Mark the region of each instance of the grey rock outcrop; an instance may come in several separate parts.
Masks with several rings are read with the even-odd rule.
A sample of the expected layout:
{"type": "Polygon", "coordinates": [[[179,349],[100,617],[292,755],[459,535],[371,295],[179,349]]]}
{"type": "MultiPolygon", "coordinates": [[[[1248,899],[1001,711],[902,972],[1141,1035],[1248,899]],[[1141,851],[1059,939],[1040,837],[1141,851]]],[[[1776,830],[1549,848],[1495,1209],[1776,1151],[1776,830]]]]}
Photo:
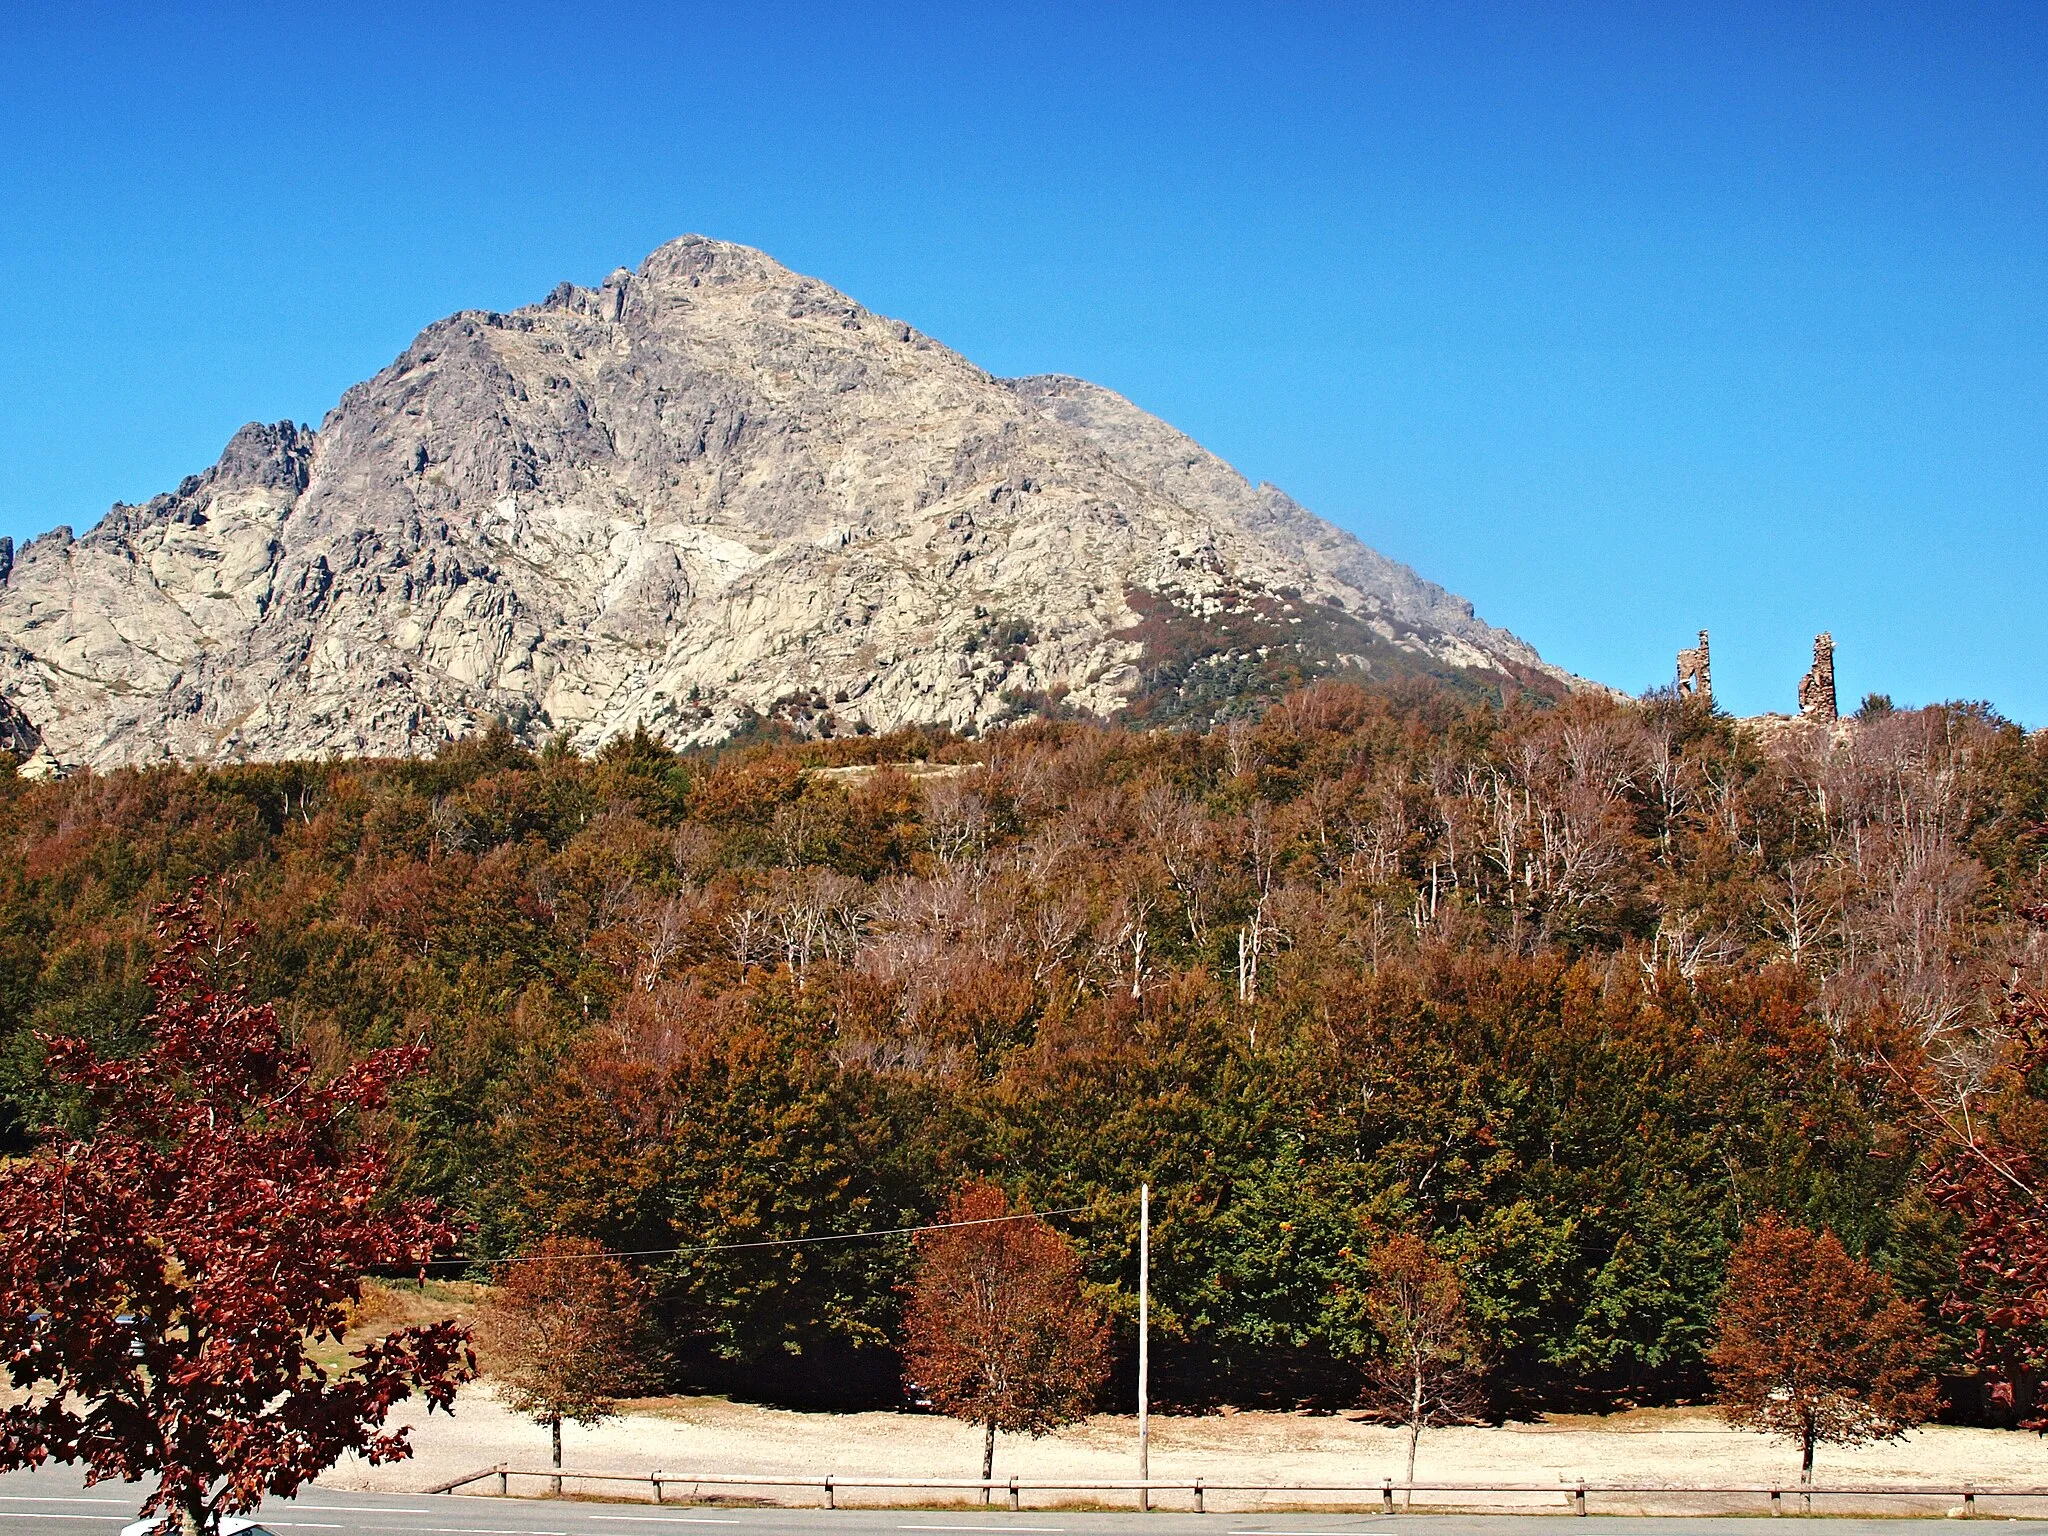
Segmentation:
{"type": "Polygon", "coordinates": [[[61,528],[24,544],[0,579],[0,695],[39,724],[44,746],[64,763],[423,752],[497,714],[531,740],[564,730],[586,749],[639,722],[673,740],[712,740],[793,700],[838,731],[920,722],[986,725],[1021,695],[1055,694],[1105,714],[1132,698],[1144,660],[1132,595],[1161,592],[1191,616],[1259,590],[1339,607],[1393,646],[1444,665],[1519,679],[1570,681],[1463,601],[1359,543],[1107,390],[1061,377],[1001,381],[918,332],[745,248],[687,236],[589,290],[564,283],[538,305],[507,314],[464,312],[429,327],[389,368],[347,392],[316,432],[285,423],[243,427],[212,468],[141,506],[119,506],[81,539],[61,528]]]}
{"type": "Polygon", "coordinates": [[[42,746],[42,739],[39,730],[19,708],[5,699],[0,699],[0,752],[11,756],[19,763],[27,763],[36,758],[42,746]]]}

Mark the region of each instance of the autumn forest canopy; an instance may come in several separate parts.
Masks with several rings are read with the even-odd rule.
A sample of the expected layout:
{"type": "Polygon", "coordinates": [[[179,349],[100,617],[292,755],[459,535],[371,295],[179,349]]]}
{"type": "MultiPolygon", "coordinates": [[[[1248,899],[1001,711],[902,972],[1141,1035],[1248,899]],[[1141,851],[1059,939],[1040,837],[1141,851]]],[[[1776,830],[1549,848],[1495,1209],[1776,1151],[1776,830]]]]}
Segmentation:
{"type": "Polygon", "coordinates": [[[1703,1396],[1728,1257],[1746,1227],[1768,1217],[1832,1234],[1934,1324],[1951,1415],[2020,1418],[2038,1389],[2039,1316],[2002,1311],[1981,1263],[2000,1199],[1974,1168],[2034,1169],[2048,1151],[2048,1071],[2029,997],[2048,980],[2048,735],[2029,736],[1982,707],[1945,706],[1763,737],[1688,700],[1499,705],[1420,684],[1373,691],[1326,683],[1202,732],[1037,721],[970,739],[925,732],[680,755],[639,733],[596,753],[528,752],[498,727],[425,759],[131,770],[41,782],[0,775],[0,1138],[25,1153],[54,1125],[90,1132],[90,1110],[51,1073],[43,1041],[78,1036],[112,1057],[142,1046],[154,908],[204,877],[220,916],[256,925],[239,977],[328,1075],[391,1045],[430,1047],[385,1114],[401,1192],[435,1199],[462,1223],[456,1271],[558,1239],[636,1256],[658,1384],[804,1402],[898,1401],[908,1242],[715,1248],[928,1222],[971,1180],[1059,1218],[1128,1373],[1135,1302],[1137,1187],[1153,1185],[1154,1390],[1179,1404],[1353,1401],[1370,1350],[1374,1247],[1407,1233],[1460,1275],[1496,1409],[1703,1396]]]}

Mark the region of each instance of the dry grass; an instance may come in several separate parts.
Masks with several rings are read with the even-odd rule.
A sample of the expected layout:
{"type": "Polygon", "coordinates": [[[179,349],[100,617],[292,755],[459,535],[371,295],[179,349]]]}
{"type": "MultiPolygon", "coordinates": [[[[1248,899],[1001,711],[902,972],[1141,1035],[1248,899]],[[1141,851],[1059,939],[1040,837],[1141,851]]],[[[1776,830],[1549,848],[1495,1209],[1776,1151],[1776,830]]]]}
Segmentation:
{"type": "Polygon", "coordinates": [[[430,1280],[423,1282],[365,1280],[360,1301],[350,1309],[346,1334],[342,1342],[322,1341],[308,1351],[314,1360],[329,1371],[348,1369],[354,1351],[366,1343],[398,1328],[450,1319],[472,1322],[486,1288],[471,1282],[430,1280]]]}

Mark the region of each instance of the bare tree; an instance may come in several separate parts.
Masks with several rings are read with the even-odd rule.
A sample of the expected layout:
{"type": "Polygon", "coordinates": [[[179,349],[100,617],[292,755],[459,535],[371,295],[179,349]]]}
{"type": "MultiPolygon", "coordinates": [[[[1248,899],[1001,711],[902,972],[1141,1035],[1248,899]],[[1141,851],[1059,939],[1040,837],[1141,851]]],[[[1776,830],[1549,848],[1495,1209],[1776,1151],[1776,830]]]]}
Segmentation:
{"type": "Polygon", "coordinates": [[[1839,903],[1831,896],[1826,863],[1818,858],[1795,859],[1786,865],[1780,886],[1767,887],[1760,901],[1768,920],[1767,931],[1783,948],[1788,960],[1796,966],[1809,966],[1839,911],[1839,903]]]}
{"type": "Polygon", "coordinates": [[[1209,824],[1201,809],[1165,783],[1154,781],[1138,799],[1138,811],[1152,850],[1166,874],[1166,883],[1180,901],[1191,944],[1199,951],[1207,945],[1211,909],[1215,901],[1220,877],[1209,824]]]}
{"type": "Polygon", "coordinates": [[[767,915],[757,908],[743,895],[728,908],[721,921],[720,928],[741,978],[745,977],[748,967],[766,947],[767,915]]]}
{"type": "Polygon", "coordinates": [[[1269,808],[1262,800],[1254,803],[1245,819],[1241,840],[1245,871],[1251,888],[1252,910],[1239,932],[1237,994],[1241,1005],[1256,1000],[1260,962],[1267,948],[1279,935],[1272,918],[1272,905],[1281,849],[1269,808]]]}
{"type": "Polygon", "coordinates": [[[696,892],[686,889],[682,894],[645,900],[633,915],[631,926],[637,939],[641,963],[638,968],[637,983],[643,992],[652,992],[664,975],[670,963],[685,952],[702,904],[696,892]]]}

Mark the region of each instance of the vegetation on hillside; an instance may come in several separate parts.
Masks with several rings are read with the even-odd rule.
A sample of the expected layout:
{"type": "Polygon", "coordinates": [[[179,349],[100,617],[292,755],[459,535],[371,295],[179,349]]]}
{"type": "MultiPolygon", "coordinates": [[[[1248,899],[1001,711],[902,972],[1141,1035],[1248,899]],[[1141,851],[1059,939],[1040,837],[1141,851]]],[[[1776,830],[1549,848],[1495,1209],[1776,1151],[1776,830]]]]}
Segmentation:
{"type": "Polygon", "coordinates": [[[209,875],[224,913],[258,925],[244,979],[325,1070],[417,1040],[432,1052],[395,1107],[402,1184],[464,1214],[471,1261],[514,1254],[553,1234],[654,1256],[640,1262],[671,1383],[807,1401],[893,1401],[909,1245],[899,1239],[706,1251],[707,1246],[907,1226],[932,1217],[967,1179],[991,1180],[1066,1232],[1129,1349],[1139,1181],[1154,1185],[1155,1392],[1178,1403],[1355,1399],[1373,1253],[1409,1232],[1458,1273],[1496,1404],[1669,1399],[1701,1394],[1727,1257],[1744,1226],[1765,1213],[1835,1235],[1941,1326],[1941,1365],[1965,1411],[2031,1412],[2031,1377],[1978,1393],[1967,1376],[1992,1316],[2010,1360],[2039,1361],[2042,1320],[1970,1290],[2010,1192],[1957,1172],[1956,1107],[1995,1098],[2009,1167],[2040,1166],[2047,1088],[2008,999],[2041,986],[2048,950],[2026,912],[2048,896],[2048,746],[1976,706],[1873,713],[1838,739],[1793,731],[1768,741],[1674,699],[1496,703],[1415,682],[1372,691],[1327,682],[1201,732],[1039,721],[967,741],[919,733],[677,755],[641,734],[584,759],[558,747],[533,755],[496,729],[426,760],[154,769],[0,785],[0,1128],[11,1151],[91,1115],[47,1070],[40,1038],[68,1034],[117,1054],[140,1040],[151,906],[209,875]]]}

